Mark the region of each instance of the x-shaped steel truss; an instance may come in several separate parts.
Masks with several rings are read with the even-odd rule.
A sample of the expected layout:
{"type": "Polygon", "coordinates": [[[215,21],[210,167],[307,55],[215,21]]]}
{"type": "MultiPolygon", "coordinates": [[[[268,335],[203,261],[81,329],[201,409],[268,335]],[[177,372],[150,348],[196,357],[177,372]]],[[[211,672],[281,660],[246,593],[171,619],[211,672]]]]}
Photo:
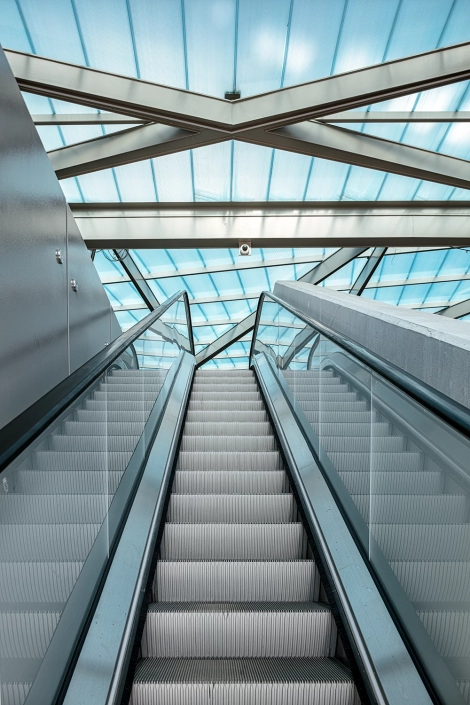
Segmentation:
{"type": "Polygon", "coordinates": [[[470,189],[470,167],[467,161],[333,126],[320,119],[336,113],[464,80],[470,78],[470,42],[279,90],[234,101],[225,100],[19,52],[6,51],[7,57],[20,87],[28,91],[127,115],[148,122],[131,129],[53,151],[48,154],[59,179],[65,178],[234,139],[274,148],[463,188],[470,189]]]}

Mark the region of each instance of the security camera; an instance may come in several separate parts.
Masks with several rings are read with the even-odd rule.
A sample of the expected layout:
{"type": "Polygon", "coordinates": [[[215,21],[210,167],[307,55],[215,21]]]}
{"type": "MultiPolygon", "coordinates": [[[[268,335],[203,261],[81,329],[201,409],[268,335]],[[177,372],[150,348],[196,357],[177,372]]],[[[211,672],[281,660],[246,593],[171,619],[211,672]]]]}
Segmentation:
{"type": "Polygon", "coordinates": [[[247,256],[251,255],[251,242],[240,242],[239,245],[239,255],[243,256],[247,256]]]}

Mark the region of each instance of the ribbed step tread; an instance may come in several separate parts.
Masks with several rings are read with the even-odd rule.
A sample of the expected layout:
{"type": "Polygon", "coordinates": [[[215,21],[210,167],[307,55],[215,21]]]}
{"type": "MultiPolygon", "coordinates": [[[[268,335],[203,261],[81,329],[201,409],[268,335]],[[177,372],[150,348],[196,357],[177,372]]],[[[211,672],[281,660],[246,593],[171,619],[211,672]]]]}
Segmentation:
{"type": "Polygon", "coordinates": [[[66,602],[81,570],[83,563],[78,561],[68,562],[49,561],[11,562],[2,562],[0,574],[0,602],[10,603],[25,602],[66,602]]]}
{"type": "Polygon", "coordinates": [[[466,523],[468,512],[467,496],[463,495],[374,495],[370,497],[366,495],[352,495],[354,502],[365,519],[369,520],[370,512],[372,516],[372,522],[399,524],[404,523],[431,524],[466,523]]]}
{"type": "Polygon", "coordinates": [[[470,658],[470,610],[464,610],[456,609],[454,610],[431,610],[417,611],[419,616],[440,654],[444,658],[470,658]]]}
{"type": "Polygon", "coordinates": [[[390,564],[411,602],[430,602],[469,601],[470,569],[470,562],[446,561],[391,561],[390,564]]]}
{"type": "Polygon", "coordinates": [[[229,658],[326,657],[334,655],[336,630],[330,609],[315,603],[302,603],[296,608],[297,603],[276,604],[268,603],[260,609],[253,603],[242,604],[240,609],[236,603],[210,604],[205,607],[199,603],[170,603],[170,609],[165,609],[166,603],[152,603],[158,608],[149,608],[142,640],[142,654],[144,658],[229,658]]]}
{"type": "Polygon", "coordinates": [[[18,472],[16,477],[12,481],[12,491],[17,493],[38,494],[97,494],[101,495],[114,494],[122,477],[122,471],[96,470],[92,471],[78,470],[73,471],[33,470],[23,470],[18,472]]]}
{"type": "MultiPolygon", "coordinates": [[[[336,684],[347,684],[354,688],[351,673],[337,661],[333,659],[298,659],[294,658],[276,659],[263,659],[144,659],[138,664],[134,679],[135,684],[153,684],[162,683],[175,684],[198,683],[211,685],[232,683],[241,686],[248,684],[258,685],[267,684],[277,684],[281,685],[315,683],[324,687],[336,684]]],[[[334,700],[310,701],[316,703],[353,703],[357,700],[334,700]]]]}
{"type": "Polygon", "coordinates": [[[268,421],[260,422],[254,422],[236,421],[233,419],[229,421],[195,422],[186,421],[184,428],[184,436],[191,436],[206,437],[215,436],[273,436],[272,426],[268,421]]]}
{"type": "Polygon", "coordinates": [[[170,498],[167,520],[172,522],[207,523],[267,523],[288,522],[292,521],[294,506],[293,495],[285,493],[277,495],[180,495],[172,494],[170,498]]]}
{"type": "Polygon", "coordinates": [[[321,432],[322,439],[328,436],[337,437],[366,437],[370,439],[374,439],[378,437],[390,436],[390,424],[387,422],[377,422],[372,425],[369,418],[367,422],[358,421],[354,422],[326,423],[322,417],[321,432]]]}
{"type": "Polygon", "coordinates": [[[135,436],[127,435],[105,435],[101,436],[95,435],[52,435],[49,439],[49,449],[55,451],[64,452],[81,453],[85,451],[98,452],[119,452],[121,451],[133,453],[141,434],[135,436]]]}
{"type": "Polygon", "coordinates": [[[367,452],[371,451],[372,457],[377,453],[397,453],[404,450],[404,438],[400,436],[357,437],[339,436],[322,436],[321,441],[322,446],[327,453],[334,452],[343,452],[350,453],[367,452]]]}
{"type": "Polygon", "coordinates": [[[280,601],[301,602],[315,600],[318,596],[319,578],[314,562],[310,560],[284,561],[176,561],[160,560],[157,565],[153,588],[153,600],[164,602],[187,601],[224,602],[267,602],[280,601]]]}
{"type": "Polygon", "coordinates": [[[153,399],[148,401],[143,401],[141,398],[139,401],[131,400],[105,400],[89,399],[84,402],[84,410],[87,410],[97,412],[139,412],[144,413],[145,417],[148,417],[150,411],[155,403],[153,399]]]}
{"type": "Polygon", "coordinates": [[[0,612],[0,659],[34,659],[43,658],[48,647],[53,634],[60,618],[60,612],[38,611],[31,612],[0,612]]]}
{"type": "Polygon", "coordinates": [[[162,559],[172,560],[289,560],[305,558],[307,545],[305,533],[301,523],[271,524],[210,524],[206,523],[192,524],[181,524],[166,522],[164,529],[160,552],[162,559]]]}
{"type": "Polygon", "coordinates": [[[265,422],[269,420],[267,412],[263,410],[255,411],[245,410],[247,411],[211,411],[197,410],[193,411],[189,410],[186,419],[186,423],[204,423],[215,422],[219,423],[224,422],[236,422],[254,423],[265,422]]]}
{"type": "Polygon", "coordinates": [[[68,421],[64,423],[63,428],[64,434],[70,436],[76,435],[85,436],[99,436],[106,437],[120,435],[124,435],[138,438],[142,433],[144,426],[144,422],[133,422],[128,420],[124,420],[120,422],[104,421],[99,422],[83,421],[68,421]]]}
{"type": "Polygon", "coordinates": [[[390,561],[405,560],[470,561],[470,524],[440,524],[436,525],[428,524],[383,524],[371,524],[370,531],[385,555],[390,561]]]}
{"type": "Polygon", "coordinates": [[[34,469],[57,470],[95,470],[124,471],[129,463],[132,453],[125,451],[110,451],[106,452],[102,451],[84,451],[79,453],[71,451],[36,451],[33,456],[34,469]]]}
{"type": "Polygon", "coordinates": [[[340,473],[344,485],[351,494],[362,494],[374,496],[378,494],[393,494],[407,495],[415,494],[430,495],[442,493],[444,483],[444,474],[440,472],[414,472],[410,471],[398,472],[344,472],[340,473]]]}
{"type": "Polygon", "coordinates": [[[240,391],[232,391],[228,390],[224,391],[220,390],[211,392],[207,391],[196,391],[191,393],[191,399],[193,403],[198,402],[203,402],[206,407],[210,410],[210,402],[222,402],[226,405],[226,409],[230,408],[230,404],[237,401],[248,402],[260,401],[263,400],[259,391],[247,392],[242,390],[240,391]]]}
{"type": "Polygon", "coordinates": [[[142,409],[138,410],[130,410],[112,411],[108,409],[104,409],[95,411],[86,409],[76,409],[76,418],[78,422],[91,423],[116,423],[120,424],[125,423],[139,424],[143,428],[148,417],[148,412],[142,409]]]}
{"type": "Polygon", "coordinates": [[[23,524],[26,518],[30,524],[73,523],[101,523],[107,513],[110,501],[109,496],[91,495],[31,495],[9,494],[0,496],[0,524],[23,524]]]}
{"type": "Polygon", "coordinates": [[[17,525],[3,524],[0,533],[0,561],[59,561],[76,560],[80,561],[85,559],[94,542],[100,528],[100,524],[27,524],[17,525]]]}
{"type": "Polygon", "coordinates": [[[269,452],[255,453],[242,451],[200,452],[180,451],[177,462],[176,470],[181,470],[194,472],[209,471],[249,471],[253,470],[258,471],[265,471],[280,470],[284,469],[281,455],[279,450],[269,452]]]}
{"type": "Polygon", "coordinates": [[[218,382],[213,384],[205,382],[203,383],[196,380],[193,385],[192,390],[192,394],[205,393],[203,394],[214,393],[236,393],[249,394],[258,392],[258,386],[255,381],[248,383],[239,384],[237,383],[222,383],[218,382]]]}
{"type": "Polygon", "coordinates": [[[338,472],[370,472],[371,464],[374,472],[398,472],[407,471],[418,472],[422,471],[423,461],[423,457],[421,453],[415,452],[404,452],[400,453],[390,452],[365,453],[341,452],[329,451],[328,455],[338,472]]]}
{"type": "Polygon", "coordinates": [[[206,452],[235,452],[241,449],[246,452],[259,453],[274,451],[277,449],[277,443],[274,435],[268,436],[202,436],[202,437],[183,435],[180,448],[182,452],[191,452],[195,453],[206,452]]]}
{"type": "Polygon", "coordinates": [[[246,399],[242,396],[236,400],[231,399],[215,400],[210,400],[210,401],[202,399],[194,400],[191,395],[188,407],[188,411],[223,411],[227,412],[238,411],[266,411],[261,397],[256,400],[246,399]]]}
{"type": "Polygon", "coordinates": [[[278,494],[288,491],[288,481],[284,471],[234,471],[226,472],[220,471],[206,471],[198,473],[187,471],[176,471],[172,490],[173,494],[278,494]]]}
{"type": "Polygon", "coordinates": [[[108,391],[98,391],[94,392],[93,397],[94,401],[115,402],[123,403],[129,401],[139,402],[141,403],[150,402],[154,403],[158,395],[157,391],[130,392],[118,391],[108,391]]]}

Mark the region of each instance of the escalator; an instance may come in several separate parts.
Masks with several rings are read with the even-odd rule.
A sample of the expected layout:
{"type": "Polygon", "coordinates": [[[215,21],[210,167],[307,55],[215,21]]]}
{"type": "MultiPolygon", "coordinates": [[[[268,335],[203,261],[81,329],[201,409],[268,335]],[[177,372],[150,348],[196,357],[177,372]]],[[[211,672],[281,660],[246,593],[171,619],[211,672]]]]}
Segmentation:
{"type": "Polygon", "coordinates": [[[226,372],[196,371],[180,447],[166,519],[141,645],[141,659],[135,671],[131,702],[135,705],[182,703],[320,703],[354,705],[360,701],[349,669],[337,657],[337,631],[330,607],[320,597],[320,578],[290,487],[279,449],[253,371],[226,372]]]}
{"type": "Polygon", "coordinates": [[[253,705],[257,703],[341,705],[377,704],[462,705],[470,698],[469,477],[468,411],[428,390],[269,293],[260,298],[248,371],[196,370],[188,298],[180,291],[29,409],[25,415],[0,433],[0,705],[253,705]]]}

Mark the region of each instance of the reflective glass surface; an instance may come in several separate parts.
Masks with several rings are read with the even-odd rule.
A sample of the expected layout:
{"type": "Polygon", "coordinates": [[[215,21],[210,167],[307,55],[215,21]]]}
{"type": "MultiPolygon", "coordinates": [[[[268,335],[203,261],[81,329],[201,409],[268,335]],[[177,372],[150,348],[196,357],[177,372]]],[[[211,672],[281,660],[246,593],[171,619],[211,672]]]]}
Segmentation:
{"type": "Polygon", "coordinates": [[[404,623],[404,627],[424,663],[435,654],[441,658],[463,694],[468,697],[470,678],[469,630],[470,618],[470,563],[468,509],[470,497],[470,478],[469,474],[470,440],[359,360],[340,345],[266,295],[254,346],[254,355],[266,355],[274,372],[279,378],[320,462],[323,472],[354,529],[373,570],[404,623]]]}
{"type": "Polygon", "coordinates": [[[47,430],[3,472],[0,490],[0,698],[2,705],[21,705],[29,692],[56,631],[64,650],[77,636],[69,626],[74,624],[73,616],[96,587],[107,562],[120,521],[152,437],[153,422],[146,426],[150,413],[159,411],[159,396],[168,373],[182,351],[191,351],[184,299],[180,298],[113,362],[47,430]],[[67,612],[66,628],[61,627],[61,616],[67,612]]]}

